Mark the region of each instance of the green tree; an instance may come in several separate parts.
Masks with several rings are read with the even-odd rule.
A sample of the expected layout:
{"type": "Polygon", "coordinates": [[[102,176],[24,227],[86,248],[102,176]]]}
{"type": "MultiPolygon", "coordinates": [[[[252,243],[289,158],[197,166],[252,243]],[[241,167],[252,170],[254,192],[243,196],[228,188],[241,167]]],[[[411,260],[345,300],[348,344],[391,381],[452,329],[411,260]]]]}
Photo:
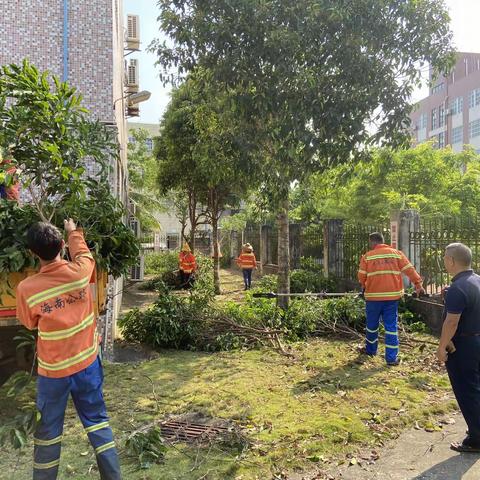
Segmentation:
{"type": "MultiPolygon", "coordinates": [[[[305,180],[311,171],[320,171],[347,160],[374,141],[380,141],[396,146],[405,144],[411,92],[421,79],[419,67],[429,63],[435,71],[447,70],[453,62],[449,18],[442,0],[300,0],[293,2],[289,0],[159,0],[161,29],[169,36],[168,42],[153,43],[163,70],[163,79],[167,81],[174,67],[180,75],[200,67],[212,70],[215,83],[225,91],[236,90],[236,115],[245,114],[257,129],[257,139],[262,155],[257,167],[262,173],[269,197],[278,214],[279,238],[279,292],[289,293],[289,195],[292,182],[305,180]],[[377,133],[372,136],[367,125],[373,120],[378,124],[377,133]]],[[[285,298],[282,307],[289,305],[285,298]]]]}
{"type": "Polygon", "coordinates": [[[58,206],[68,198],[75,197],[83,200],[86,195],[86,179],[90,178],[86,168],[87,160],[98,167],[98,177],[106,180],[107,168],[107,159],[117,157],[118,147],[114,134],[101,123],[90,118],[87,111],[81,104],[82,98],[68,83],[62,82],[45,72],[41,72],[25,60],[22,65],[3,66],[0,70],[0,146],[8,150],[22,170],[22,186],[28,189],[38,214],[45,221],[50,221],[54,216],[58,206]]]}
{"type": "Polygon", "coordinates": [[[146,143],[149,133],[144,129],[135,129],[130,132],[135,142],[130,142],[128,148],[129,197],[138,206],[137,215],[143,230],[151,231],[160,227],[156,214],[164,209],[164,205],[158,199],[159,193],[158,184],[156,179],[157,171],[157,162],[152,152],[148,150],[146,143]]]}
{"type": "Polygon", "coordinates": [[[214,283],[216,292],[220,294],[219,255],[219,245],[218,230],[221,214],[226,208],[238,204],[240,198],[245,195],[252,183],[253,175],[247,170],[251,164],[246,157],[250,150],[244,147],[243,137],[247,127],[239,124],[235,114],[230,107],[230,99],[228,95],[218,94],[215,88],[207,81],[197,81],[200,76],[205,80],[209,73],[196,72],[173,94],[171,106],[164,117],[166,127],[162,131],[163,141],[170,146],[172,152],[188,152],[175,162],[175,154],[167,162],[161,161],[160,178],[164,181],[170,178],[168,185],[178,187],[188,180],[193,187],[196,200],[206,207],[206,217],[212,227],[214,268],[214,283]],[[175,130],[168,122],[170,118],[175,118],[175,130]],[[181,105],[175,102],[177,93],[182,99],[181,105]],[[178,163],[187,162],[180,166],[180,173],[178,163]],[[180,132],[189,133],[181,136],[180,132]]]}
{"type": "Polygon", "coordinates": [[[395,152],[389,149],[380,149],[373,152],[372,157],[352,166],[343,166],[331,169],[327,174],[314,174],[308,181],[296,188],[293,197],[293,215],[303,221],[314,223],[327,218],[341,218],[361,223],[372,224],[388,220],[392,211],[409,208],[418,210],[423,217],[440,216],[468,216],[472,218],[480,214],[480,158],[471,148],[457,154],[450,149],[440,150],[433,148],[431,144],[423,144],[415,148],[395,152]]]}

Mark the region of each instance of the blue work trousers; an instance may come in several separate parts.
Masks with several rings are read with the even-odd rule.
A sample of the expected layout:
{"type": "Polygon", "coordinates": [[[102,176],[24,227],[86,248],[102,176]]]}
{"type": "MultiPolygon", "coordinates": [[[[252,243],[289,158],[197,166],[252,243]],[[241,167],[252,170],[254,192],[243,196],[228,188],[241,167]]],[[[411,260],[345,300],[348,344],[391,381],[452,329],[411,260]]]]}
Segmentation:
{"type": "Polygon", "coordinates": [[[253,269],[243,269],[243,275],[245,287],[247,289],[251,288],[252,277],[252,273],[253,269]]]}
{"type": "Polygon", "coordinates": [[[468,439],[465,443],[476,448],[480,448],[480,336],[459,336],[452,339],[456,349],[455,353],[449,353],[446,365],[452,388],[463,416],[468,426],[468,439]]]}
{"type": "Polygon", "coordinates": [[[121,476],[118,456],[108,418],[102,391],[103,379],[103,373],[101,361],[97,358],[89,367],[73,375],[61,378],[51,378],[39,376],[37,382],[37,408],[41,414],[41,418],[36,430],[34,438],[34,451],[33,480],[55,480],[58,476],[65,411],[70,393],[78,414],[88,436],[90,442],[95,452],[101,480],[120,480],[121,476]]]}
{"type": "Polygon", "coordinates": [[[366,352],[370,355],[376,355],[378,347],[378,338],[380,321],[380,317],[382,317],[385,330],[385,358],[387,362],[396,362],[399,350],[398,329],[398,300],[390,301],[366,301],[366,352]]]}

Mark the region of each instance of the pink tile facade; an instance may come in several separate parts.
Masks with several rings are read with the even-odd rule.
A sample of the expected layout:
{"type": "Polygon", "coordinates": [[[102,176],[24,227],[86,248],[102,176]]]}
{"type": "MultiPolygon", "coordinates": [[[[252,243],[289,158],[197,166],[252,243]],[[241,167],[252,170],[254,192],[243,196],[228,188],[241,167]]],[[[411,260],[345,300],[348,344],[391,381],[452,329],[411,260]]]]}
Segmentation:
{"type": "MultiPolygon", "coordinates": [[[[103,121],[114,121],[113,101],[114,63],[113,41],[114,35],[114,2],[110,0],[69,0],[69,82],[76,86],[83,95],[85,106],[98,118],[103,121]]],[[[41,70],[48,70],[61,78],[63,70],[63,0],[10,0],[4,4],[0,18],[0,64],[19,63],[26,57],[41,70]]]]}

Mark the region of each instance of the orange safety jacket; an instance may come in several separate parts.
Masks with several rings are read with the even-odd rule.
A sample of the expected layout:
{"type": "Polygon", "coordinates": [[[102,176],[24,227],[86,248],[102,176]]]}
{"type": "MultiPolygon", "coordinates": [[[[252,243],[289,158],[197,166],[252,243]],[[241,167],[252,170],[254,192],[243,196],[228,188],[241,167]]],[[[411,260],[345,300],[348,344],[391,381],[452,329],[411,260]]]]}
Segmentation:
{"type": "Polygon", "coordinates": [[[179,257],[179,269],[185,273],[191,273],[195,271],[196,269],[196,260],[194,255],[190,252],[180,252],[179,257]]]}
{"type": "Polygon", "coordinates": [[[17,287],[17,314],[21,323],[30,330],[38,329],[37,351],[38,355],[38,375],[54,378],[60,378],[72,375],[88,367],[97,358],[99,341],[96,326],[93,300],[89,283],[95,268],[95,262],[86,244],[81,230],[69,233],[68,244],[72,263],[64,260],[51,263],[42,267],[39,273],[23,280],[17,287]]]}
{"type": "Polygon", "coordinates": [[[422,280],[411,263],[403,253],[385,244],[379,244],[373,249],[362,256],[358,273],[358,279],[365,291],[365,300],[374,301],[399,300],[404,294],[402,274],[406,274],[418,290],[422,285],[422,280]]]}
{"type": "Polygon", "coordinates": [[[248,253],[244,252],[238,257],[237,262],[237,263],[241,269],[252,269],[256,268],[257,264],[255,254],[253,253],[248,253]]]}

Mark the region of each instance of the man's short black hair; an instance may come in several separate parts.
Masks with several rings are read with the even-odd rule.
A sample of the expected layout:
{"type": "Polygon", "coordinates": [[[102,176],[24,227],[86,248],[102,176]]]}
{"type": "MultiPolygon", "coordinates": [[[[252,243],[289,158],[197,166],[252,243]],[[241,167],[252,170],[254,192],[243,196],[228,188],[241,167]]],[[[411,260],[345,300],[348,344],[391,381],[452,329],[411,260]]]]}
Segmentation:
{"type": "Polygon", "coordinates": [[[59,229],[53,225],[45,222],[37,222],[30,227],[27,233],[27,245],[31,251],[43,260],[49,261],[54,259],[59,253],[62,247],[62,235],[59,229]]]}
{"type": "Polygon", "coordinates": [[[369,240],[373,243],[379,244],[383,244],[384,242],[384,237],[381,233],[377,232],[376,232],[369,234],[369,240]]]}

